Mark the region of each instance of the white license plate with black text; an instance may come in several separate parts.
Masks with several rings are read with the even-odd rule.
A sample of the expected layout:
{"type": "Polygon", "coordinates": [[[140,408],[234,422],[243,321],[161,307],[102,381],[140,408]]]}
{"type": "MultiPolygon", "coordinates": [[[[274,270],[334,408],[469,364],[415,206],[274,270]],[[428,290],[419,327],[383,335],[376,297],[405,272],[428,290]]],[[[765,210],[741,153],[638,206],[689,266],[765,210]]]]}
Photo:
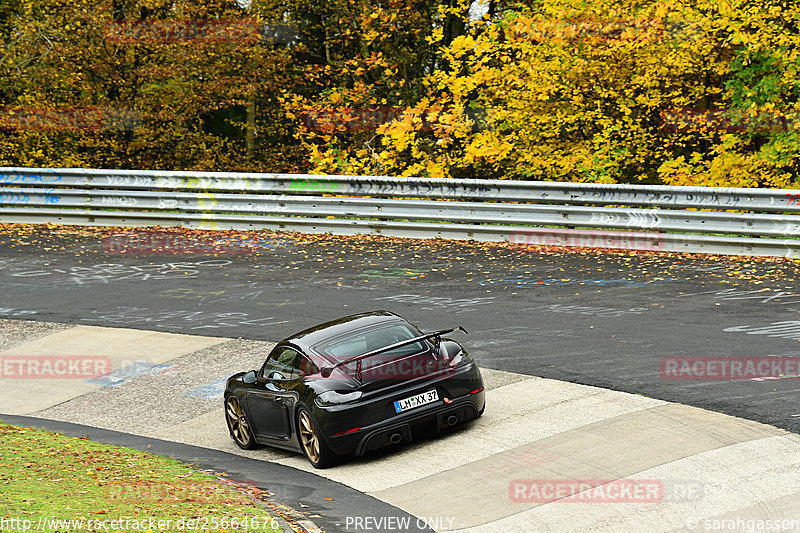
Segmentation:
{"type": "Polygon", "coordinates": [[[438,400],[438,394],[436,390],[432,390],[411,397],[400,400],[394,402],[394,406],[397,413],[405,411],[424,405],[431,403],[438,400]]]}

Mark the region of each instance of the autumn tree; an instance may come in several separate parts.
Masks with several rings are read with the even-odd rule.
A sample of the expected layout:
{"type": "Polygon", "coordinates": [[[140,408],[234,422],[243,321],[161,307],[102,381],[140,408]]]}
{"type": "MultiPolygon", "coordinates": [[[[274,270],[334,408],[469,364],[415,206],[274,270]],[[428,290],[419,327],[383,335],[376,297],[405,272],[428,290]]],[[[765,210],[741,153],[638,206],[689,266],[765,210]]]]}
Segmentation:
{"type": "Polygon", "coordinates": [[[380,128],[368,151],[354,143],[351,158],[317,163],[316,170],[400,175],[609,182],[753,186],[789,186],[797,175],[796,103],[797,10],[768,1],[725,4],[714,2],[640,2],[544,0],[527,7],[508,9],[497,19],[487,18],[444,48],[441,55],[449,66],[430,73],[425,80],[426,92],[409,113],[380,128]]]}
{"type": "Polygon", "coordinates": [[[163,0],[21,0],[17,9],[13,10],[6,35],[1,78],[7,81],[3,99],[5,132],[0,137],[0,158],[3,164],[38,166],[89,166],[105,168],[135,168],[220,170],[271,169],[285,164],[292,145],[289,124],[281,112],[276,96],[286,80],[285,69],[290,57],[287,45],[262,38],[262,30],[270,14],[254,9],[247,13],[236,1],[224,0],[183,2],[178,4],[163,0]],[[261,145],[259,150],[247,151],[247,109],[261,109],[260,122],[251,125],[261,145]]]}

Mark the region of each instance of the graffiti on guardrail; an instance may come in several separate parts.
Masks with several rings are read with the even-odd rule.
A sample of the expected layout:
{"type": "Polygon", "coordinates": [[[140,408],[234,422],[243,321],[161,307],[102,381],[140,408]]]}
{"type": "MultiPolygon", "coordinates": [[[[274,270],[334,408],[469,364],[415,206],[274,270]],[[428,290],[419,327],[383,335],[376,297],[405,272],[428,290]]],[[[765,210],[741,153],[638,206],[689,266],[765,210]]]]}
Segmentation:
{"type": "Polygon", "coordinates": [[[21,190],[17,191],[11,190],[0,191],[0,203],[11,204],[25,204],[29,203],[30,199],[30,195],[28,194],[21,193],[21,190]]]}
{"type": "Polygon", "coordinates": [[[43,169],[29,172],[8,172],[0,173],[0,184],[20,184],[55,183],[61,180],[62,176],[58,174],[55,170],[43,169]]]}
{"type": "Polygon", "coordinates": [[[663,244],[661,233],[620,231],[543,228],[530,228],[532,229],[516,230],[507,235],[507,241],[513,246],[535,245],[602,248],[640,250],[662,250],[663,244]]]}
{"type": "Polygon", "coordinates": [[[720,194],[708,192],[688,191],[658,192],[638,191],[631,188],[621,189],[594,187],[586,189],[586,195],[574,198],[588,203],[597,202],[608,203],[612,202],[645,204],[656,203],[681,205],[686,204],[695,204],[717,206],[737,206],[745,200],[742,196],[734,194],[720,194]]]}
{"type": "Polygon", "coordinates": [[[37,192],[27,193],[21,188],[11,188],[9,189],[0,190],[0,203],[7,204],[28,204],[33,203],[32,199],[40,198],[44,204],[52,204],[59,203],[61,197],[55,193],[56,189],[48,189],[41,193],[37,192]]]}
{"type": "Polygon", "coordinates": [[[330,193],[341,187],[341,183],[316,179],[302,178],[293,178],[290,180],[289,191],[292,192],[301,192],[306,191],[326,193],[330,193]]]}

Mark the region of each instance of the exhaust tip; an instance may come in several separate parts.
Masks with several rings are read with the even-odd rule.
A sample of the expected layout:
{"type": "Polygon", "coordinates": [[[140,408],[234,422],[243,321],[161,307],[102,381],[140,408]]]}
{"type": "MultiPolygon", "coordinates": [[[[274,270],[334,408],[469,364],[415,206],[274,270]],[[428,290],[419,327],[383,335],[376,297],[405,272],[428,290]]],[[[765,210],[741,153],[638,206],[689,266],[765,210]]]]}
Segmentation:
{"type": "Polygon", "coordinates": [[[447,425],[451,425],[450,426],[454,425],[458,423],[458,419],[457,416],[453,415],[450,415],[446,420],[447,425]]]}
{"type": "Polygon", "coordinates": [[[389,436],[389,441],[394,444],[395,444],[399,443],[402,439],[402,435],[399,433],[394,433],[389,436]]]}

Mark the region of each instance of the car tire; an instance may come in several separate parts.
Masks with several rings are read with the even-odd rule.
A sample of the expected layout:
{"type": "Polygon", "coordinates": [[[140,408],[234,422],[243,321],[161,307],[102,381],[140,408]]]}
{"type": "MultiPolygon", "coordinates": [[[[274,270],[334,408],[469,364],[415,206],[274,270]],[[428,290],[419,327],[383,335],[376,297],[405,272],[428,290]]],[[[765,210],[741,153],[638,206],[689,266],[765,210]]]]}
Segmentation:
{"type": "Polygon", "coordinates": [[[330,450],[321,434],[318,425],[309,411],[304,407],[300,407],[297,413],[297,435],[300,446],[304,454],[313,467],[320,469],[325,468],[335,465],[338,461],[338,457],[330,450]]]}
{"type": "Polygon", "coordinates": [[[225,411],[225,416],[230,434],[234,441],[240,448],[248,450],[256,448],[258,445],[254,437],[251,427],[241,404],[235,395],[231,394],[226,397],[224,405],[225,411]]]}

